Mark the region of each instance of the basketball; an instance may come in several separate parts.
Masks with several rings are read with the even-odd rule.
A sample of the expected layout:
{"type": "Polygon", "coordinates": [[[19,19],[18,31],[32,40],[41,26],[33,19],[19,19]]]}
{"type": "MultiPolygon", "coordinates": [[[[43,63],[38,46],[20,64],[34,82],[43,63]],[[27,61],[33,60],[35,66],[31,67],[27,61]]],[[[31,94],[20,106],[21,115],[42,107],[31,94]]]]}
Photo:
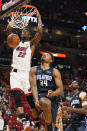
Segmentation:
{"type": "Polygon", "coordinates": [[[19,36],[16,34],[13,33],[11,34],[7,37],[7,43],[9,47],[14,48],[19,44],[20,40],[19,36]]]}
{"type": "Polygon", "coordinates": [[[28,127],[24,130],[27,131],[31,131],[31,127],[28,127]]]}

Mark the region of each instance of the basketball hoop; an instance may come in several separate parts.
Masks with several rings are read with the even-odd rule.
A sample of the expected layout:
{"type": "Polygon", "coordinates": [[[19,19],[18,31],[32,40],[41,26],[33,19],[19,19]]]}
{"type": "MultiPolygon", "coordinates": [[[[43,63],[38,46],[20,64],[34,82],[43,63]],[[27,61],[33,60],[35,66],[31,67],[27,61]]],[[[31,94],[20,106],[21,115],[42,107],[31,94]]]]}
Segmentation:
{"type": "MultiPolygon", "coordinates": [[[[23,5],[21,8],[15,11],[8,14],[9,17],[10,15],[11,21],[13,21],[14,22],[12,26],[14,28],[22,29],[26,27],[27,25],[28,27],[29,21],[28,17],[30,16],[34,16],[32,15],[36,14],[37,8],[35,6],[31,5],[23,5]]],[[[10,22],[9,20],[8,22],[10,22]]]]}

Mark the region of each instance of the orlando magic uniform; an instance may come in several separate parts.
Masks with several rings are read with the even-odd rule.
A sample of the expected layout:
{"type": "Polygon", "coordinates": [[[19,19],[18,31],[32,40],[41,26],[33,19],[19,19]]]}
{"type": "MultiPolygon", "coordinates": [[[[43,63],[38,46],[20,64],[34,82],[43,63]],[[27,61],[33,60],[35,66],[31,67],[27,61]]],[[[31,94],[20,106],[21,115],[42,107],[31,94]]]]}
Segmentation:
{"type": "MultiPolygon", "coordinates": [[[[54,78],[52,74],[53,70],[53,68],[51,68],[44,70],[39,66],[37,66],[36,69],[37,69],[36,72],[37,86],[38,91],[38,95],[39,99],[43,97],[47,97],[48,91],[48,90],[52,90],[55,91],[56,90],[56,86],[54,78]]],[[[57,106],[58,102],[57,104],[58,100],[56,96],[54,97],[49,98],[52,102],[52,121],[55,122],[56,120],[57,111],[58,105],[57,106]]]]}
{"type": "Polygon", "coordinates": [[[28,41],[26,42],[20,42],[18,46],[15,48],[14,48],[13,52],[13,56],[12,65],[11,65],[13,68],[10,74],[10,82],[11,88],[12,90],[16,90],[16,89],[20,91],[25,93],[27,96],[27,94],[31,94],[31,91],[29,91],[30,87],[29,80],[29,73],[31,65],[31,52],[32,54],[30,47],[30,42],[28,41]]]}
{"type": "Polygon", "coordinates": [[[85,131],[87,131],[87,114],[85,118],[85,123],[86,127],[85,131]]]}
{"type": "Polygon", "coordinates": [[[41,69],[41,67],[39,66],[37,66],[37,75],[36,73],[37,79],[37,85],[39,96],[39,98],[47,95],[49,89],[50,90],[55,90],[56,88],[55,82],[53,76],[52,77],[53,68],[50,68],[46,70],[41,69]]]}
{"type": "MultiPolygon", "coordinates": [[[[85,114],[81,114],[73,112],[71,113],[72,121],[71,123],[65,131],[71,131],[69,130],[74,131],[85,131],[85,114]]],[[[79,96],[81,92],[79,92],[74,96],[73,97],[70,103],[72,108],[79,108],[77,109],[82,108],[82,104],[81,100],[79,96]]]]}

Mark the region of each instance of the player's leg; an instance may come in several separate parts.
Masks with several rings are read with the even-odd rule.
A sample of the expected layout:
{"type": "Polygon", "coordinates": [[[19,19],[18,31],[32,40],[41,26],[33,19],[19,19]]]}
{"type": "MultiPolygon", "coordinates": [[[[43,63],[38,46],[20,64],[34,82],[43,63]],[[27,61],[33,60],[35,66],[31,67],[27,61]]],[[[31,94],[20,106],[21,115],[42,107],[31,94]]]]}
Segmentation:
{"type": "Polygon", "coordinates": [[[44,119],[47,127],[47,131],[52,131],[52,119],[51,106],[51,102],[48,98],[44,97],[43,97],[41,98],[40,99],[40,106],[42,107],[44,119]]]}
{"type": "Polygon", "coordinates": [[[26,100],[27,99],[29,106],[30,104],[31,110],[33,117],[36,127],[40,128],[40,121],[38,111],[36,109],[33,96],[31,90],[29,82],[29,78],[27,79],[26,79],[24,87],[26,88],[24,88],[24,92],[26,96],[26,100]]]}
{"type": "Polygon", "coordinates": [[[51,103],[52,116],[52,126],[55,131],[57,131],[56,124],[56,119],[57,115],[58,105],[55,100],[51,102],[52,104],[51,103]]]}
{"type": "Polygon", "coordinates": [[[39,114],[35,106],[34,99],[32,95],[33,94],[26,96],[28,102],[31,108],[31,110],[35,124],[36,127],[40,128],[40,123],[39,114]]]}
{"type": "Polygon", "coordinates": [[[86,131],[86,127],[84,126],[79,126],[81,127],[77,127],[76,130],[79,131],[86,131]]]}
{"type": "Polygon", "coordinates": [[[20,80],[20,74],[18,72],[14,72],[13,68],[10,74],[10,84],[12,91],[13,89],[13,94],[16,106],[16,109],[20,119],[25,118],[24,115],[24,110],[22,104],[22,100],[21,99],[23,91],[22,84],[20,80]]]}
{"type": "Polygon", "coordinates": [[[75,131],[74,126],[73,128],[72,124],[69,124],[65,130],[66,131],[75,131]]]}
{"type": "Polygon", "coordinates": [[[19,120],[24,120],[25,119],[24,110],[22,103],[21,96],[22,98],[22,93],[18,90],[14,90],[13,93],[16,106],[16,111],[17,109],[18,117],[21,119],[19,120]]]}

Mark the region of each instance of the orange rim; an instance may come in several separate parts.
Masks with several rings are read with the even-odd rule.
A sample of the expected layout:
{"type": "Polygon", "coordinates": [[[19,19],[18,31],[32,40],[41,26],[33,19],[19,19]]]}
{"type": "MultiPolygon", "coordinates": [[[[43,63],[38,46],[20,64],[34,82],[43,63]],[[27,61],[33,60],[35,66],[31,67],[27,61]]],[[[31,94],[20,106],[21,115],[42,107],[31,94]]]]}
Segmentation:
{"type": "MultiPolygon", "coordinates": [[[[36,11],[37,9],[35,6],[31,5],[24,5],[20,8],[26,7],[24,8],[34,8],[36,11]]],[[[7,16],[16,15],[19,13],[17,12],[12,12],[7,15],[7,16]]],[[[34,12],[30,13],[24,13],[20,14],[24,16],[25,15],[30,15],[34,12]]]]}
{"type": "Polygon", "coordinates": [[[37,11],[37,8],[35,6],[31,5],[24,5],[21,7],[31,8],[35,8],[37,11]]]}
{"type": "Polygon", "coordinates": [[[16,12],[12,12],[7,15],[8,16],[14,15],[17,16],[18,13],[16,12]]]}
{"type": "MultiPolygon", "coordinates": [[[[12,12],[7,15],[8,16],[15,15],[16,17],[19,16],[18,13],[14,12],[12,12]]],[[[32,13],[24,13],[20,15],[24,16],[27,15],[25,16],[30,15],[34,13],[32,13]]]]}

